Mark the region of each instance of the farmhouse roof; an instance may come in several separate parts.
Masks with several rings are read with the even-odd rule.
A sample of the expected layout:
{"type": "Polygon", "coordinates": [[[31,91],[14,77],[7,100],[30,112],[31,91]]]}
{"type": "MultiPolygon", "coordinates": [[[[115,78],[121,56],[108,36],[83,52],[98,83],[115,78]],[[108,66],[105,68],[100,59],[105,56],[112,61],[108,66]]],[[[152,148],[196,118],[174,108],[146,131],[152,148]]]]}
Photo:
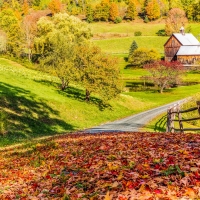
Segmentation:
{"type": "Polygon", "coordinates": [[[198,40],[192,35],[194,34],[188,33],[183,34],[181,33],[175,33],[173,34],[179,42],[183,45],[198,45],[200,44],[198,40]]]}
{"type": "Polygon", "coordinates": [[[200,45],[196,45],[192,46],[181,46],[178,52],[177,51],[177,56],[182,55],[200,55],[200,45]]]}

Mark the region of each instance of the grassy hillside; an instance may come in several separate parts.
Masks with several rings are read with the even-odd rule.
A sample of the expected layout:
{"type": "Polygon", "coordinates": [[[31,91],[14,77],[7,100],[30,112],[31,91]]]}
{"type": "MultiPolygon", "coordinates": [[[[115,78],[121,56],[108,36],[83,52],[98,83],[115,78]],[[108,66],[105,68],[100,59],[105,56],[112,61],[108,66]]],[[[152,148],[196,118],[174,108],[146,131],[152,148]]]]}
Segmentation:
{"type": "MultiPolygon", "coordinates": [[[[159,30],[163,30],[165,26],[164,22],[161,22],[157,21],[159,22],[143,23],[144,22],[139,23],[135,22],[115,24],[105,23],[93,23],[88,26],[90,26],[92,30],[94,35],[94,39],[98,39],[93,41],[106,52],[111,53],[128,53],[131,44],[134,39],[137,43],[139,47],[154,48],[163,56],[164,52],[164,50],[163,46],[169,37],[167,36],[163,37],[156,34],[159,30]],[[143,34],[140,36],[134,36],[134,33],[138,31],[139,31],[143,34]]],[[[191,23],[186,27],[186,31],[193,33],[199,40],[200,38],[199,25],[198,23],[191,23]]]]}
{"type": "Polygon", "coordinates": [[[34,138],[85,129],[109,121],[124,117],[160,105],[185,97],[190,95],[191,91],[194,93],[199,91],[199,85],[187,86],[169,90],[169,91],[161,95],[155,91],[126,92],[122,94],[117,98],[111,101],[109,106],[102,105],[99,99],[93,96],[90,103],[86,103],[84,100],[84,91],[78,87],[70,86],[65,92],[61,92],[57,84],[58,80],[55,78],[43,73],[26,68],[16,63],[4,59],[0,59],[0,92],[0,101],[1,117],[1,132],[4,134],[0,136],[0,146],[28,140],[34,138]]]}

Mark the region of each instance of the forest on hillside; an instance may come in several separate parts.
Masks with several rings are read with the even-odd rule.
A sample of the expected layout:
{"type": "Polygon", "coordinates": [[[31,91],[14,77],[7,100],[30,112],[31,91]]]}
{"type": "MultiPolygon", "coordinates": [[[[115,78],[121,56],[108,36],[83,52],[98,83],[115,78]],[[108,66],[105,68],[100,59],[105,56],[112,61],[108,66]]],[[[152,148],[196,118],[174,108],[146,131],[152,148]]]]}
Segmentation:
{"type": "Polygon", "coordinates": [[[200,8],[200,0],[0,0],[0,9],[12,8],[16,13],[18,17],[22,17],[32,10],[41,10],[50,9],[52,13],[63,11],[68,13],[70,15],[74,15],[79,17],[89,22],[98,21],[110,21],[115,23],[119,23],[123,20],[129,21],[138,18],[140,18],[147,22],[161,18],[167,16],[168,12],[173,8],[179,8],[184,11],[188,20],[197,22],[200,21],[200,14],[199,16],[200,8]]]}

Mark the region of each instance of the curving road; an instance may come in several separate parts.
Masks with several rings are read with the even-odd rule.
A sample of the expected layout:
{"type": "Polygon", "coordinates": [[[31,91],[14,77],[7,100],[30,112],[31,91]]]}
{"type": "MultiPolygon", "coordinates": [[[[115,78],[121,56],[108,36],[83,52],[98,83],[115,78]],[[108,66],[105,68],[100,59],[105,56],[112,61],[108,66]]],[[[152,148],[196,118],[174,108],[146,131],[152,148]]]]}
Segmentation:
{"type": "Polygon", "coordinates": [[[152,119],[161,114],[168,111],[167,110],[168,108],[173,106],[178,103],[181,104],[186,101],[187,101],[187,99],[183,99],[183,100],[176,101],[150,110],[145,111],[141,113],[133,115],[129,117],[123,119],[108,123],[89,129],[88,129],[83,132],[91,133],[110,132],[123,131],[132,132],[139,131],[139,128],[143,127],[146,124],[152,119]]]}

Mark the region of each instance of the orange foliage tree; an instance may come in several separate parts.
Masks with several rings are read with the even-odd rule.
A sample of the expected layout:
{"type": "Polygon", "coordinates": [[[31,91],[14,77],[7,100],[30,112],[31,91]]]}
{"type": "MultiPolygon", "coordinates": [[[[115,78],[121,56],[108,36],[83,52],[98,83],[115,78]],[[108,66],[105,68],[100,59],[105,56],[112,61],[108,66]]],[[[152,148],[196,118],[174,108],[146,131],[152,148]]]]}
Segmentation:
{"type": "Polygon", "coordinates": [[[62,5],[60,0],[51,0],[48,6],[48,7],[52,12],[53,14],[58,13],[62,10],[61,9],[62,5]]]}
{"type": "Polygon", "coordinates": [[[116,3],[112,2],[110,6],[110,19],[111,21],[115,21],[115,20],[119,15],[118,7],[116,3]]]}
{"type": "Polygon", "coordinates": [[[28,0],[24,0],[22,8],[23,10],[23,14],[26,15],[28,14],[29,10],[29,5],[27,1],[28,0]]]}

